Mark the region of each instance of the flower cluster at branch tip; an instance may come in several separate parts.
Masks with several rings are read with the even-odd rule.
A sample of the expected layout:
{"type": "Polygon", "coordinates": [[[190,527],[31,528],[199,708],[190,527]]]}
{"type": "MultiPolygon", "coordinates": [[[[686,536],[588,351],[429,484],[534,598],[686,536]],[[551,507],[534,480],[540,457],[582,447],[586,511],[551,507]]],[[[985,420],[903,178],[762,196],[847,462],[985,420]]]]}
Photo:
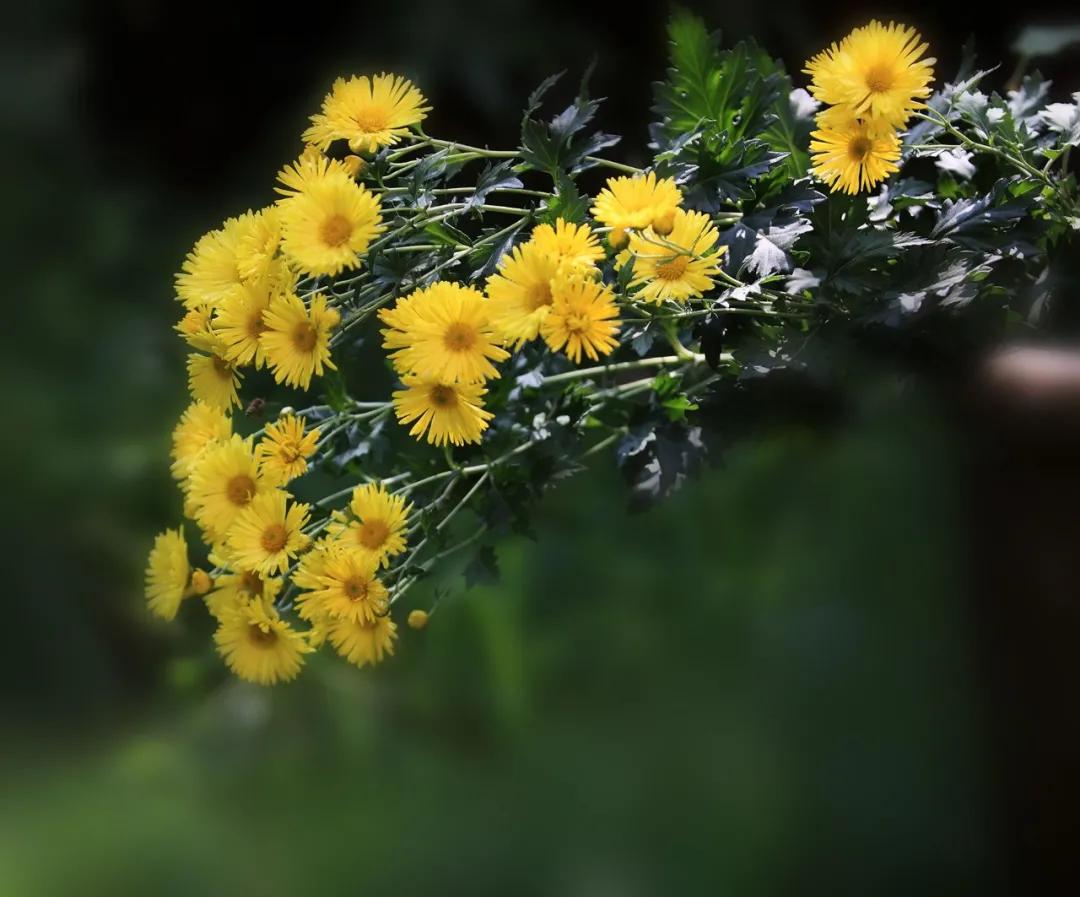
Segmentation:
{"type": "Polygon", "coordinates": [[[833,190],[854,194],[870,188],[898,170],[901,146],[898,132],[929,95],[935,59],[923,57],[929,47],[912,27],[874,21],[853,30],[846,38],[810,59],[803,71],[811,77],[810,93],[827,107],[818,114],[810,146],[814,173],[833,190]]]}

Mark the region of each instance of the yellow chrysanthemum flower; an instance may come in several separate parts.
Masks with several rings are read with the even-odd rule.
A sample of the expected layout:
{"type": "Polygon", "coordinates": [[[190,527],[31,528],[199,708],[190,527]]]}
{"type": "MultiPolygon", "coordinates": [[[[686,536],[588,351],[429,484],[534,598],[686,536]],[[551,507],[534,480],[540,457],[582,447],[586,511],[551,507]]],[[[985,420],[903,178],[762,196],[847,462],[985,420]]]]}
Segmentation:
{"type": "Polygon", "coordinates": [[[171,469],[173,477],[179,480],[186,480],[197,460],[208,446],[227,439],[232,435],[232,426],[231,419],[222,409],[197,400],[184,411],[172,434],[172,448],[171,455],[173,462],[171,469]]]}
{"type": "Polygon", "coordinates": [[[559,218],[554,225],[542,224],[534,228],[529,242],[542,252],[554,255],[558,264],[564,268],[591,269],[606,255],[597,237],[586,224],[578,225],[559,218]]]}
{"type": "Polygon", "coordinates": [[[619,329],[618,312],[611,289],[602,283],[579,276],[563,276],[554,280],[554,299],[550,312],[541,323],[541,334],[552,351],[563,351],[575,363],[580,363],[582,352],[592,361],[611,353],[617,346],[615,335],[619,329]]]}
{"type": "Polygon", "coordinates": [[[551,283],[560,269],[559,256],[531,242],[517,248],[502,258],[497,272],[488,279],[486,286],[490,319],[495,332],[501,339],[519,349],[527,341],[537,337],[541,323],[549,311],[552,301],[551,283]]]}
{"type": "Polygon", "coordinates": [[[232,363],[225,358],[225,351],[220,342],[215,341],[211,354],[192,353],[188,357],[187,365],[189,390],[193,399],[227,411],[234,405],[240,406],[238,390],[241,380],[241,376],[232,363]]]}
{"type": "Polygon", "coordinates": [[[311,178],[304,183],[302,191],[279,201],[283,251],[293,264],[306,273],[314,275],[337,275],[343,270],[355,268],[373,239],[384,230],[378,197],[347,175],[338,171],[330,171],[324,176],[311,178]]]}
{"type": "Polygon", "coordinates": [[[227,440],[208,446],[195,462],[189,478],[188,496],[193,517],[205,531],[211,542],[220,542],[236,518],[256,496],[274,488],[261,477],[251,442],[235,434],[227,440]]]}
{"type": "Polygon", "coordinates": [[[255,212],[249,212],[240,217],[241,227],[236,250],[237,267],[242,280],[255,280],[270,277],[277,261],[277,254],[281,239],[281,229],[279,211],[276,207],[271,206],[255,212]]]}
{"type": "Polygon", "coordinates": [[[408,374],[403,377],[405,389],[393,392],[393,400],[398,421],[404,425],[411,423],[410,435],[419,438],[426,436],[428,442],[435,445],[478,443],[494,415],[483,408],[482,397],[487,392],[481,383],[455,383],[442,378],[429,378],[408,374]]]}
{"type": "MultiPolygon", "coordinates": [[[[275,187],[275,192],[287,197],[305,192],[310,184],[325,178],[329,173],[336,173],[351,178],[355,177],[354,166],[338,160],[331,159],[315,146],[307,145],[295,162],[286,164],[277,175],[278,186],[275,187]]],[[[278,199],[278,205],[284,200],[278,199]]]]}
{"type": "Polygon", "coordinates": [[[207,306],[197,306],[187,310],[184,315],[174,328],[189,346],[205,352],[211,350],[215,342],[215,337],[211,327],[212,309],[207,306]]]}
{"type": "MultiPolygon", "coordinates": [[[[309,591],[320,588],[320,578],[325,572],[327,562],[330,556],[343,550],[345,546],[333,537],[328,535],[315,541],[307,552],[301,557],[292,574],[292,581],[298,588],[309,591]]],[[[306,613],[302,603],[306,592],[297,597],[299,613],[305,619],[314,619],[310,613],[306,613]]]]}
{"type": "Polygon", "coordinates": [[[392,656],[394,652],[394,641],[397,637],[396,626],[388,616],[379,616],[370,621],[342,619],[331,621],[327,628],[327,635],[332,645],[342,657],[361,668],[367,665],[374,665],[382,661],[385,656],[392,656]]]}
{"type": "Polygon", "coordinates": [[[399,373],[409,373],[431,378],[442,378],[470,383],[498,377],[499,373],[492,362],[505,360],[510,355],[496,343],[497,338],[490,323],[487,298],[476,289],[449,282],[439,282],[406,298],[392,310],[379,316],[391,328],[383,331],[385,348],[396,349],[390,355],[399,373]]]}
{"type": "Polygon", "coordinates": [[[264,329],[263,314],[269,307],[272,296],[265,278],[236,286],[222,299],[214,318],[214,333],[221,344],[225,359],[235,365],[253,365],[260,369],[265,363],[265,351],[259,339],[264,329]]]}
{"type": "Polygon", "coordinates": [[[229,218],[221,228],[210,232],[199,239],[183,263],[181,272],[176,275],[176,294],[186,307],[213,306],[234,286],[242,282],[238,264],[238,252],[241,238],[245,230],[245,224],[238,218],[229,218]]]}
{"type": "Polygon", "coordinates": [[[848,106],[856,116],[878,120],[899,127],[905,123],[913,110],[924,107],[922,100],[929,96],[935,58],[922,58],[928,48],[914,28],[893,23],[885,25],[875,20],[851,32],[839,45],[835,44],[809,61],[804,71],[812,77],[810,92],[818,99],[830,105],[848,106]]]}
{"type": "Polygon", "coordinates": [[[273,603],[284,584],[283,578],[279,577],[265,578],[253,570],[220,574],[215,581],[215,589],[204,597],[204,601],[210,614],[219,621],[230,611],[238,609],[240,605],[255,600],[260,600],[267,604],[273,603]]]}
{"type": "Polygon", "coordinates": [[[219,652],[232,672],[240,678],[261,685],[268,685],[293,679],[301,670],[304,655],[312,650],[304,635],[291,628],[271,605],[262,600],[253,600],[225,610],[214,637],[219,652]]]}
{"type": "Polygon", "coordinates": [[[370,622],[389,612],[389,600],[386,588],[376,576],[378,566],[373,556],[354,549],[347,549],[326,555],[323,573],[318,577],[319,587],[304,596],[309,615],[313,610],[318,615],[324,615],[334,620],[340,619],[370,622]]]}
{"type": "Polygon", "coordinates": [[[613,229],[608,239],[614,247],[625,243],[627,229],[639,230],[651,227],[661,235],[670,233],[676,209],[681,205],[683,196],[672,178],[658,178],[654,172],[640,175],[613,177],[608,180],[605,188],[599,193],[591,210],[592,215],[599,221],[613,229]]]}
{"type": "Polygon", "coordinates": [[[180,529],[165,531],[157,535],[149,555],[146,576],[145,592],[150,610],[156,615],[167,620],[173,620],[188,589],[190,573],[187,544],[180,529]]]}
{"type": "Polygon", "coordinates": [[[636,298],[657,303],[668,299],[682,302],[701,295],[713,287],[713,276],[719,272],[719,259],[726,247],[714,248],[720,236],[707,214],[677,209],[670,233],[665,236],[658,235],[652,228],[633,233],[630,238],[629,248],[633,261],[633,277],[631,287],[641,287],[636,298]]]}
{"type": "Polygon", "coordinates": [[[265,328],[260,338],[266,353],[267,363],[278,383],[308,389],[314,375],[322,376],[324,369],[337,369],[331,359],[329,344],[331,332],[340,322],[340,313],[335,309],[327,307],[327,300],[320,293],[312,297],[309,309],[293,292],[273,298],[263,318],[265,328]]]}
{"type": "Polygon", "coordinates": [[[406,544],[406,532],[411,506],[407,505],[404,497],[390,494],[381,483],[360,484],[354,489],[350,504],[350,510],[354,519],[337,521],[330,524],[327,531],[343,544],[372,559],[377,565],[388,566],[390,558],[404,551],[406,544]]]}
{"type": "Polygon", "coordinates": [[[430,109],[420,91],[409,81],[399,76],[381,74],[370,78],[366,76],[336,79],[322,106],[322,112],[311,116],[312,125],[303,133],[303,140],[325,150],[337,139],[346,139],[352,152],[374,152],[381,146],[392,145],[408,132],[409,127],[422,121],[430,109]]]}
{"type": "Polygon", "coordinates": [[[297,502],[289,504],[287,494],[279,489],[255,496],[237,515],[227,531],[226,538],[231,556],[239,566],[267,576],[287,569],[291,560],[310,545],[310,538],[302,532],[310,517],[310,505],[297,502]]]}
{"type": "Polygon", "coordinates": [[[900,141],[892,127],[885,122],[869,120],[860,122],[847,107],[832,107],[817,116],[818,129],[811,134],[812,172],[832,189],[854,194],[872,187],[897,171],[901,148],[900,141]]]}
{"type": "Polygon", "coordinates": [[[259,460],[261,473],[268,481],[278,485],[283,485],[306,472],[308,465],[307,459],[315,453],[320,433],[318,427],[308,432],[302,419],[294,415],[284,415],[274,422],[267,425],[263,437],[257,445],[256,454],[259,460]]]}

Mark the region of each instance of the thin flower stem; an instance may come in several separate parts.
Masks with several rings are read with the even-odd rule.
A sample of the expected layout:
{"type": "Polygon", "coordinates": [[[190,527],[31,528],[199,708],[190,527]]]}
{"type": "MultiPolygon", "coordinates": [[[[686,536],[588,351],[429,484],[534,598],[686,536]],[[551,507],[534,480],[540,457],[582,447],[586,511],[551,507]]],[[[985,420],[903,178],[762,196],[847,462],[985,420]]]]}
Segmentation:
{"type": "Polygon", "coordinates": [[[615,363],[570,371],[544,377],[542,386],[590,377],[598,377],[620,372],[638,370],[653,367],[663,367],[672,366],[683,363],[689,360],[698,361],[704,361],[704,356],[688,352],[686,356],[675,355],[644,358],[632,361],[615,363]]]}
{"type": "Polygon", "coordinates": [[[586,156],[585,160],[598,166],[605,167],[631,175],[639,175],[643,173],[643,170],[632,166],[595,156],[586,156]]]}

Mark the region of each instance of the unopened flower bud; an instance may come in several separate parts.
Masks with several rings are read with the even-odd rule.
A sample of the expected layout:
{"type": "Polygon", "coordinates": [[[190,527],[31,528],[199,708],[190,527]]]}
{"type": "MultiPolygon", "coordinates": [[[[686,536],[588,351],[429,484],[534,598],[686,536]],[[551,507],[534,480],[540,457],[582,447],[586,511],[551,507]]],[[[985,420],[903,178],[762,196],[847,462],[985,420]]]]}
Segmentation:
{"type": "Polygon", "coordinates": [[[327,325],[330,329],[337,327],[341,320],[340,312],[334,308],[328,308],[325,313],[325,318],[327,325]]]}
{"type": "Polygon", "coordinates": [[[426,611],[419,609],[414,609],[409,614],[407,618],[407,623],[409,627],[415,630],[423,630],[427,625],[429,619],[429,615],[426,611]]]}
{"type": "Polygon", "coordinates": [[[191,587],[195,594],[200,595],[204,595],[213,588],[214,582],[211,576],[201,569],[195,569],[191,576],[191,587]]]}
{"type": "Polygon", "coordinates": [[[354,154],[349,154],[343,159],[343,163],[346,169],[351,176],[355,177],[363,170],[365,163],[363,159],[359,156],[354,154]]]}
{"type": "Polygon", "coordinates": [[[627,242],[628,236],[625,228],[617,227],[610,231],[607,238],[610,245],[614,248],[619,248],[627,242]]]}
{"type": "Polygon", "coordinates": [[[675,208],[669,211],[661,214],[654,218],[652,225],[654,232],[661,236],[665,236],[671,232],[674,226],[675,212],[675,208]]]}

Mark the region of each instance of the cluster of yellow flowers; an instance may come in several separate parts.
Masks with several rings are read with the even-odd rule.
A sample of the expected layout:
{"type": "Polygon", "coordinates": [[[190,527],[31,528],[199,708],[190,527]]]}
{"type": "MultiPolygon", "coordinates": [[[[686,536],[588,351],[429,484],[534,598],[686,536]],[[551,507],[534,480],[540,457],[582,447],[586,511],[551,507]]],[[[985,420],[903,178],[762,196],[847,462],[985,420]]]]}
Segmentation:
{"type": "MultiPolygon", "coordinates": [[[[333,368],[331,337],[342,321],[334,278],[360,267],[379,239],[390,240],[381,190],[360,183],[372,155],[410,135],[430,110],[419,90],[399,76],[339,78],[304,135],[307,145],[297,160],[279,172],[276,203],[229,220],[197,241],[176,279],[176,295],[186,310],[176,329],[191,348],[188,365],[191,402],[173,432],[172,471],[183,493],[185,516],[199,527],[213,570],[193,569],[181,527],[158,534],[149,556],[145,589],[151,611],[172,620],[185,597],[200,595],[218,624],[214,642],[231,671],[247,680],[265,685],[295,677],[308,654],[326,643],[355,665],[375,664],[393,651],[397,632],[389,614],[394,597],[383,580],[392,560],[406,551],[409,532],[409,484],[392,492],[386,483],[366,482],[353,488],[345,510],[324,510],[334,495],[312,505],[295,499],[288,486],[309,469],[334,433],[308,428],[304,412],[286,411],[251,437],[233,431],[244,369],[265,369],[282,385],[308,391],[314,378],[333,368]],[[335,159],[325,154],[343,140],[351,152],[335,159]]],[[[646,303],[687,302],[710,291],[720,270],[719,233],[708,215],[682,208],[683,196],[673,180],[645,172],[610,178],[590,209],[596,226],[558,219],[535,226],[525,241],[504,255],[483,289],[441,280],[414,290],[379,312],[384,346],[403,386],[378,408],[392,408],[413,437],[438,446],[479,443],[494,414],[484,407],[485,386],[514,351],[537,339],[576,364],[610,355],[618,345],[619,298],[600,266],[628,267],[628,299],[646,303]]],[[[417,609],[408,616],[411,627],[422,628],[428,617],[417,609]]]]}
{"type": "Polygon", "coordinates": [[[853,30],[846,38],[811,59],[803,71],[812,77],[810,92],[828,106],[818,114],[810,146],[814,173],[834,190],[854,194],[870,188],[898,170],[901,145],[898,135],[914,111],[926,105],[921,101],[930,95],[934,58],[922,58],[928,47],[912,27],[875,21],[853,30]]]}

